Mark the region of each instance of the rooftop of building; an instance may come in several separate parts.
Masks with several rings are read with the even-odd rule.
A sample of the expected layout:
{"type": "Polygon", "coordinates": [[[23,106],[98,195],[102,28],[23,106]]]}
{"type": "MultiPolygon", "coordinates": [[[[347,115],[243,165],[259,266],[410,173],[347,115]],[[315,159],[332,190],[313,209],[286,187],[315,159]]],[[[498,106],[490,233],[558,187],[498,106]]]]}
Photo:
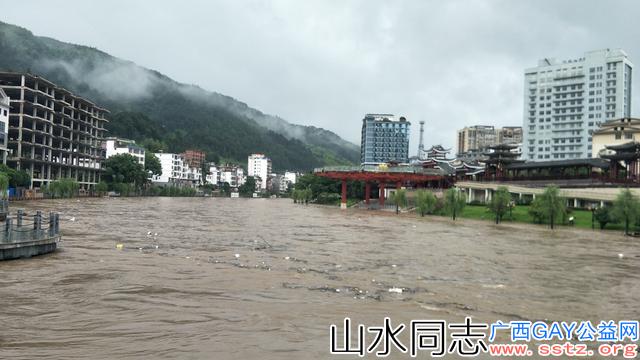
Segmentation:
{"type": "Polygon", "coordinates": [[[402,116],[399,117],[398,120],[395,120],[395,115],[391,114],[377,114],[369,113],[368,115],[367,113],[363,119],[363,123],[365,121],[386,122],[398,122],[410,124],[410,122],[406,120],[406,117],[402,116]]]}
{"type": "Polygon", "coordinates": [[[58,85],[54,83],[43,77],[26,72],[22,72],[0,71],[0,86],[12,86],[8,85],[2,81],[2,77],[9,77],[14,76],[18,77],[25,76],[28,80],[43,82],[52,88],[58,93],[63,93],[70,96],[74,99],[83,103],[106,113],[111,113],[108,109],[101,107],[90,100],[84,97],[77,95],[69,90],[58,85]]]}
{"type": "Polygon", "coordinates": [[[619,48],[611,49],[607,48],[605,49],[599,49],[585,52],[582,57],[571,59],[559,60],[553,57],[544,58],[539,60],[537,66],[526,69],[524,73],[536,73],[538,69],[542,68],[559,66],[577,64],[583,65],[588,59],[600,58],[605,59],[618,57],[622,59],[623,58],[629,60],[629,56],[623,49],[619,48]]]}
{"type": "Polygon", "coordinates": [[[625,118],[612,119],[607,121],[600,124],[600,128],[597,130],[595,130],[593,134],[600,134],[613,133],[617,131],[621,131],[625,129],[631,129],[635,130],[640,131],[640,118],[625,117],[625,118]]]}

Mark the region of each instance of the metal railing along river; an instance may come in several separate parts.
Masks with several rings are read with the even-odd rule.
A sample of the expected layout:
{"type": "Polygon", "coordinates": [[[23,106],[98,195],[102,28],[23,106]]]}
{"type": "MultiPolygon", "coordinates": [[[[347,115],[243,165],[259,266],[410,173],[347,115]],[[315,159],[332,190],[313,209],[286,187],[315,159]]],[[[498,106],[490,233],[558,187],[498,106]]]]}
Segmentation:
{"type": "Polygon", "coordinates": [[[30,242],[55,238],[60,235],[59,218],[59,214],[51,211],[47,216],[38,210],[31,216],[25,214],[23,210],[17,210],[16,215],[12,216],[7,214],[4,224],[0,229],[0,244],[12,244],[26,242],[30,242]]]}

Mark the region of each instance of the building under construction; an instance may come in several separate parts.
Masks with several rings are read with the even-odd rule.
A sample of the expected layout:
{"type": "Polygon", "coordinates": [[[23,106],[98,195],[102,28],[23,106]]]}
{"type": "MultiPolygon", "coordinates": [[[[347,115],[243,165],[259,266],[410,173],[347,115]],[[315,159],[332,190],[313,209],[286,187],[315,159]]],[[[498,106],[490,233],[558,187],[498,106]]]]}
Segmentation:
{"type": "Polygon", "coordinates": [[[31,176],[31,188],[39,188],[56,179],[65,178],[76,179],[82,189],[90,189],[100,180],[104,156],[101,145],[105,132],[106,115],[108,111],[81,97],[77,96],[45,79],[31,74],[0,72],[0,86],[10,98],[10,109],[8,139],[9,154],[6,162],[12,168],[26,170],[31,176]]]}

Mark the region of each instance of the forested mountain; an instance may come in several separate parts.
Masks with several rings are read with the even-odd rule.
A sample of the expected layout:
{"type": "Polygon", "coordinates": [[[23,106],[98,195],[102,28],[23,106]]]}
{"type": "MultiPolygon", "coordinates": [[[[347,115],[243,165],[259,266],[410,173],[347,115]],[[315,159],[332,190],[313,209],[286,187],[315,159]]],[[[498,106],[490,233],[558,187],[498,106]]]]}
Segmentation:
{"type": "Polygon", "coordinates": [[[95,102],[111,111],[109,127],[110,135],[131,138],[155,148],[162,148],[166,151],[180,152],[188,148],[205,150],[211,160],[233,160],[244,163],[249,153],[264,152],[273,160],[274,169],[306,170],[323,165],[359,163],[358,147],[342,139],[334,133],[320,128],[292,124],[280,118],[265,114],[233,98],[203,89],[197,86],[179,83],[160,73],[114,57],[95,48],[65,43],[50,38],[35,36],[28,30],[12,25],[0,22],[0,71],[28,72],[43,77],[95,102]]]}

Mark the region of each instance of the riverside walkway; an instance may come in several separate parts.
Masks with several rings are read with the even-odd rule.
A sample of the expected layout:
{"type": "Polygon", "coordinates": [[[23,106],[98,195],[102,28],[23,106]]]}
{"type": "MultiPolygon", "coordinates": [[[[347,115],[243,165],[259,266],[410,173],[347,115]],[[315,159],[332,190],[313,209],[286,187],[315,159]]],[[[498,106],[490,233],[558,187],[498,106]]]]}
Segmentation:
{"type": "MultiPolygon", "coordinates": [[[[499,187],[503,186],[507,188],[509,192],[516,195],[520,198],[524,198],[535,199],[536,195],[542,194],[545,189],[539,186],[532,187],[521,184],[514,184],[506,182],[487,182],[465,181],[459,181],[454,185],[467,193],[467,202],[471,202],[475,201],[486,202],[490,200],[493,192],[499,187]]],[[[572,188],[564,188],[560,187],[560,195],[568,200],[570,204],[576,207],[585,207],[589,205],[598,205],[602,206],[606,202],[612,202],[620,191],[619,187],[594,187],[572,188]]],[[[629,188],[635,195],[640,196],[640,188],[629,188]]]]}
{"type": "MultiPolygon", "coordinates": [[[[4,223],[0,230],[0,260],[6,260],[29,257],[49,253],[55,251],[60,238],[59,219],[59,214],[51,212],[46,217],[41,211],[37,211],[31,216],[26,215],[22,210],[18,210],[15,216],[9,215],[8,211],[4,213],[5,217],[4,223]]],[[[2,205],[3,208],[8,209],[8,206],[2,205]]]]}

